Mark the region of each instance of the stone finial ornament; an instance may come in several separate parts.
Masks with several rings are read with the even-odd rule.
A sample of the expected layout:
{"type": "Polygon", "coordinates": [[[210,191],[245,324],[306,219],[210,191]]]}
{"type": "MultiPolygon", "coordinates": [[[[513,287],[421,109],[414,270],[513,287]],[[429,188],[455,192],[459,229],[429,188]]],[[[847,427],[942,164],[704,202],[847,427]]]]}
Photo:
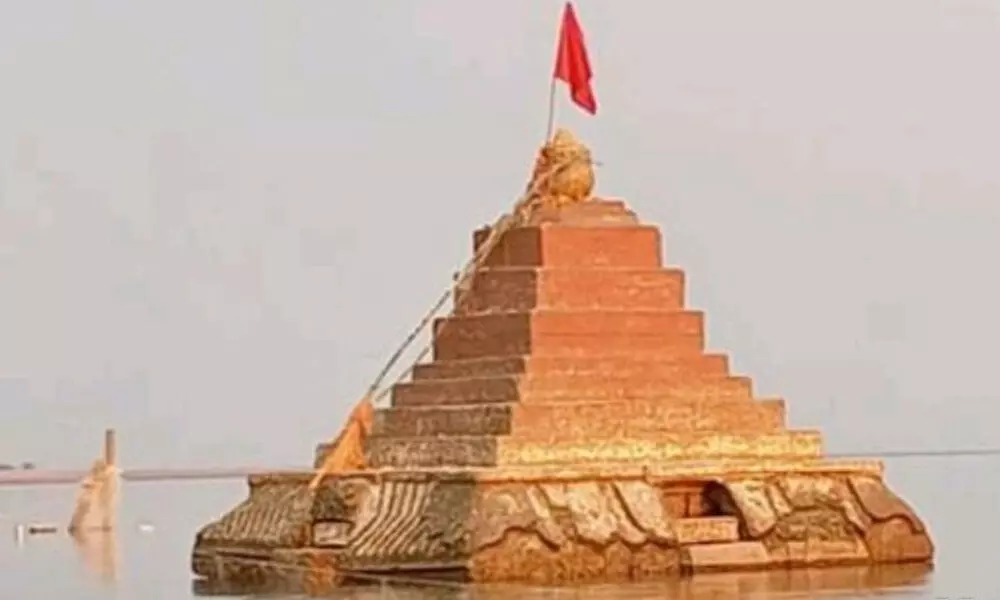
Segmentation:
{"type": "Polygon", "coordinates": [[[529,192],[537,185],[529,203],[532,208],[540,207],[559,208],[569,205],[585,202],[591,199],[595,182],[595,178],[590,150],[566,129],[559,129],[552,138],[540,150],[528,187],[529,192]]]}

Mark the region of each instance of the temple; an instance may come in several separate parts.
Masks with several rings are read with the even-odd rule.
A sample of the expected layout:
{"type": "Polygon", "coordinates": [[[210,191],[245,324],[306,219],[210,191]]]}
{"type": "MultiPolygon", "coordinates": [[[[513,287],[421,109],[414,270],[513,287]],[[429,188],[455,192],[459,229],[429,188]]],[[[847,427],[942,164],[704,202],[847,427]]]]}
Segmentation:
{"type": "MultiPolygon", "coordinates": [[[[281,473],[251,477],[249,499],[198,533],[193,556],[194,573],[207,578],[250,577],[272,564],[298,565],[333,577],[345,573],[453,573],[469,581],[547,583],[631,580],[710,571],[892,563],[931,563],[934,548],[925,527],[911,509],[885,485],[880,461],[826,459],[820,431],[788,428],[784,399],[756,397],[751,378],[732,373],[726,355],[706,350],[704,314],[685,305],[685,272],[664,266],[660,229],[642,222],[622,201],[592,198],[593,175],[588,162],[583,183],[560,195],[552,184],[484,254],[482,264],[463,285],[456,286],[453,312],[433,324],[433,360],[415,367],[411,380],[393,387],[390,406],[377,411],[364,448],[365,468],[327,476],[317,490],[308,490],[309,474],[281,473]]],[[[473,252],[481,251],[492,233],[488,227],[473,233],[473,252]]],[[[319,466],[330,448],[321,443],[314,458],[319,466]]]]}

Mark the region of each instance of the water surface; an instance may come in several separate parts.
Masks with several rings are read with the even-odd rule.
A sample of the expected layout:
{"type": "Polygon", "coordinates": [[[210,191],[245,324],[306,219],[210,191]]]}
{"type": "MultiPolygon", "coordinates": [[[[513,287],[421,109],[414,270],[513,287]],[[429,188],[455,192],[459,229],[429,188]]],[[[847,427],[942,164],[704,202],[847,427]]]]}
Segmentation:
{"type": "MultiPolygon", "coordinates": [[[[75,492],[73,486],[0,487],[0,598],[48,598],[63,600],[103,600],[123,598],[183,600],[198,597],[189,572],[190,551],[196,530],[246,497],[245,483],[236,480],[217,482],[128,483],[124,486],[115,547],[83,553],[66,534],[29,537],[18,544],[14,534],[15,523],[36,522],[65,523],[71,511],[75,492]],[[140,523],[152,523],[154,531],[139,531],[140,523]]],[[[994,576],[1000,561],[1000,518],[994,513],[1000,489],[996,475],[1000,462],[998,457],[947,457],[927,459],[891,459],[886,462],[889,484],[915,507],[930,528],[939,552],[935,570],[914,587],[878,590],[879,598],[937,599],[994,598],[999,585],[994,576]]],[[[818,588],[843,588],[836,596],[850,598],[870,596],[874,574],[853,572],[784,574],[764,580],[759,576],[719,576],[696,578],[693,582],[567,589],[507,588],[462,588],[445,584],[418,589],[396,585],[345,591],[336,595],[345,598],[517,598],[667,598],[674,597],[725,598],[816,597],[818,588]]]]}

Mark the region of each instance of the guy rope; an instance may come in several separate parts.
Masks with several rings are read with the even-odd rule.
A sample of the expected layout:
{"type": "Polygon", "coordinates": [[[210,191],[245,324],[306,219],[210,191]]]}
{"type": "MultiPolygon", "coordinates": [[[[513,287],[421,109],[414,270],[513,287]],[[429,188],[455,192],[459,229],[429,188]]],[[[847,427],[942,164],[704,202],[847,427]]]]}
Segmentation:
{"type": "MultiPolygon", "coordinates": [[[[349,415],[347,423],[335,439],[309,485],[309,490],[315,490],[328,474],[362,468],[365,464],[363,444],[373,425],[376,404],[389,393],[394,385],[404,380],[432,348],[433,341],[428,342],[407,368],[388,386],[383,385],[390,372],[409,347],[434,319],[445,305],[449,297],[453,297],[459,310],[465,298],[463,291],[467,290],[473,276],[482,266],[503,237],[505,233],[528,218],[549,182],[568,169],[586,161],[589,167],[594,164],[587,155],[570,158],[557,163],[541,173],[536,175],[526,191],[515,204],[511,213],[501,216],[489,230],[488,236],[458,274],[452,284],[448,287],[393,354],[349,415]]],[[[441,327],[445,327],[449,321],[443,321],[441,327]]]]}

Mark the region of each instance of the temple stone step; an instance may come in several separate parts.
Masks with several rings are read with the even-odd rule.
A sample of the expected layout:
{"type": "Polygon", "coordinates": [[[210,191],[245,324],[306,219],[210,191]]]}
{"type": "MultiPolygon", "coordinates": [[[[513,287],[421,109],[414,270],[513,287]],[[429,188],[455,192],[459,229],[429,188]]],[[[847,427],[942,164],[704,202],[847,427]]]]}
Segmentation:
{"type": "Polygon", "coordinates": [[[771,565],[772,561],[770,554],[763,542],[755,541],[738,541],[727,543],[699,545],[693,545],[683,549],[681,559],[683,565],[686,571],[696,574],[726,571],[738,571],[764,569],[771,565]]]}
{"type": "Polygon", "coordinates": [[[682,373],[700,374],[706,376],[727,376],[729,367],[727,356],[684,353],[679,355],[659,354],[644,355],[576,357],[556,356],[527,356],[439,361],[415,365],[413,373],[414,381],[519,375],[525,374],[535,376],[600,374],[618,377],[630,377],[639,374],[668,380],[682,373]]]}
{"type": "Polygon", "coordinates": [[[493,268],[480,271],[473,279],[469,291],[457,295],[462,314],[521,311],[536,309],[579,310],[682,310],[684,299],[684,272],[677,269],[626,269],[604,268],[580,269],[493,268]]]}
{"type": "Polygon", "coordinates": [[[539,310],[528,313],[502,313],[441,318],[434,322],[434,360],[448,360],[526,355],[591,356],[656,352],[670,353],[701,352],[704,347],[703,313],[696,311],[676,311],[539,310]]]}
{"type": "Polygon", "coordinates": [[[392,407],[405,407],[507,402],[539,403],[552,402],[617,401],[635,399],[652,399],[664,402],[703,400],[752,400],[752,379],[744,377],[731,377],[672,381],[590,375],[589,376],[539,377],[521,376],[420,381],[395,385],[392,390],[392,407]]]}
{"type": "Polygon", "coordinates": [[[588,463],[658,463],[675,460],[768,459],[802,459],[823,457],[821,434],[815,431],[786,431],[772,434],[751,434],[700,432],[677,434],[659,434],[634,438],[561,442],[554,443],[500,436],[395,437],[373,436],[368,439],[366,449],[368,464],[375,468],[425,468],[446,466],[469,467],[557,465],[578,465],[588,463]]]}
{"type": "MultiPolygon", "coordinates": [[[[485,267],[507,266],[584,267],[593,266],[647,268],[658,268],[662,267],[661,236],[657,227],[642,225],[623,227],[619,225],[578,227],[541,224],[535,226],[519,227],[508,231],[485,259],[485,267]]],[[[474,248],[476,252],[489,236],[489,228],[483,228],[473,233],[474,248]]]]}
{"type": "Polygon", "coordinates": [[[523,404],[511,403],[423,408],[392,408],[377,411],[373,429],[373,435],[407,437],[445,435],[511,435],[521,438],[539,440],[621,438],[654,433],[701,431],[752,433],[771,433],[783,430],[785,425],[785,405],[783,400],[775,399],[756,401],[708,401],[690,399],[667,403],[657,400],[633,400],[622,402],[604,402],[544,404],[523,404]]]}
{"type": "Polygon", "coordinates": [[[589,202],[579,203],[561,207],[539,206],[531,213],[529,224],[536,226],[548,223],[552,223],[564,226],[618,226],[633,227],[641,224],[635,213],[629,209],[624,201],[620,199],[596,199],[589,202]]]}
{"type": "Polygon", "coordinates": [[[717,516],[715,517],[697,517],[677,519],[674,523],[678,539],[680,545],[729,543],[739,541],[739,519],[731,516],[717,516]]]}

